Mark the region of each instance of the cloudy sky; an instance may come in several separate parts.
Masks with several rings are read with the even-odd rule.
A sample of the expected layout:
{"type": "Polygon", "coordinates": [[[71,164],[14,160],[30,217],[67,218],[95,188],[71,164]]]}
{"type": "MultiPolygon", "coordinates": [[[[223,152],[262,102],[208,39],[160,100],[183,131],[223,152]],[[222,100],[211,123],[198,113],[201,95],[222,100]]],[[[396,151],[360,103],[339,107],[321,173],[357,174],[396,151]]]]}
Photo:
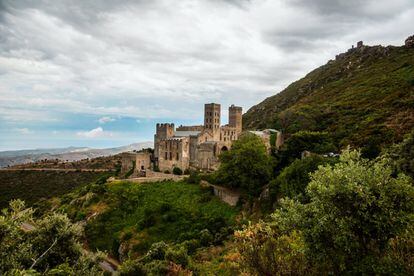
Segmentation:
{"type": "Polygon", "coordinates": [[[0,150],[70,146],[109,147],[153,139],[154,122],[202,123],[203,103],[217,102],[222,104],[224,116],[228,115],[225,108],[232,103],[240,105],[246,110],[263,99],[280,91],[290,83],[331,59],[338,53],[345,51],[359,40],[371,45],[402,45],[405,38],[414,33],[414,0],[315,0],[187,1],[115,1],[105,0],[40,1],[0,0],[0,150]]]}

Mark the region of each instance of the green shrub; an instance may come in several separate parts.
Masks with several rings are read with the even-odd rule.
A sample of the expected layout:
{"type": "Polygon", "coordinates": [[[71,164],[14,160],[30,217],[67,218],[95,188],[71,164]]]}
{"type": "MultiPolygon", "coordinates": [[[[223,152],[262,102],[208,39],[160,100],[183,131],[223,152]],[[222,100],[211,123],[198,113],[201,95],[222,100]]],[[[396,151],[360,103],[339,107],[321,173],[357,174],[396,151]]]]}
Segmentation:
{"type": "Polygon", "coordinates": [[[186,180],[187,183],[192,184],[200,184],[201,178],[199,172],[195,170],[191,170],[189,173],[189,177],[186,180]]]}
{"type": "Polygon", "coordinates": [[[207,229],[203,229],[199,234],[199,238],[201,245],[206,246],[210,245],[213,241],[213,236],[209,230],[207,229]]]}
{"type": "Polygon", "coordinates": [[[179,264],[185,267],[186,266],[188,265],[188,261],[189,259],[186,248],[182,246],[176,246],[168,248],[165,254],[165,259],[168,261],[175,262],[173,263],[179,264]]]}
{"type": "Polygon", "coordinates": [[[171,172],[168,170],[164,170],[165,175],[166,174],[170,174],[171,172]]]}
{"type": "Polygon", "coordinates": [[[77,213],[75,219],[75,221],[80,221],[85,219],[86,218],[86,214],[84,212],[80,211],[78,212],[77,213]]]}
{"type": "Polygon", "coordinates": [[[277,197],[284,197],[297,198],[300,200],[306,200],[307,197],[305,191],[307,186],[310,181],[309,173],[316,171],[320,165],[329,164],[334,164],[337,160],[336,158],[332,158],[324,157],[317,155],[313,155],[302,159],[297,159],[288,166],[284,168],[280,174],[274,179],[270,183],[270,193],[273,200],[277,197]]]}
{"type": "Polygon", "coordinates": [[[183,171],[178,167],[174,167],[173,170],[173,174],[176,175],[182,175],[183,173],[183,171]]]}
{"type": "Polygon", "coordinates": [[[125,261],[118,267],[118,271],[121,276],[143,276],[147,275],[147,274],[142,263],[140,261],[136,260],[131,260],[129,259],[125,261]]]}
{"type": "Polygon", "coordinates": [[[168,246],[164,241],[160,241],[162,242],[159,242],[152,244],[145,257],[145,259],[146,261],[151,260],[164,260],[165,254],[168,248],[168,246]]]}
{"type": "Polygon", "coordinates": [[[167,275],[169,271],[168,264],[168,262],[164,260],[155,260],[145,264],[144,266],[145,272],[146,270],[147,275],[167,275]]]}

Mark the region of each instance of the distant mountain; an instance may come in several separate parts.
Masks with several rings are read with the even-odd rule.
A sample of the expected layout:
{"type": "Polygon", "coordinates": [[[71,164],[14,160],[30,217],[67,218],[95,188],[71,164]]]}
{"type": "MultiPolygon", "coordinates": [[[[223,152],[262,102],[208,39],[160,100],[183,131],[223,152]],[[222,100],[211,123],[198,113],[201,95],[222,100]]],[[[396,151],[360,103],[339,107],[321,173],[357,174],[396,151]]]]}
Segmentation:
{"type": "Polygon", "coordinates": [[[62,148],[42,149],[24,150],[10,151],[6,151],[0,152],[0,167],[4,167],[34,162],[46,159],[55,159],[73,161],[82,160],[82,159],[113,155],[123,152],[135,150],[140,150],[144,148],[153,147],[153,142],[141,142],[119,147],[112,148],[98,149],[83,147],[72,147],[62,148]]]}
{"type": "Polygon", "coordinates": [[[340,146],[350,145],[360,147],[381,147],[398,141],[414,127],[414,36],[407,39],[404,46],[367,46],[363,45],[350,49],[345,53],[336,56],[335,60],[331,60],[326,64],[314,70],[279,93],[254,106],[243,115],[243,126],[247,129],[276,128],[281,129],[288,135],[301,130],[320,131],[328,131],[340,146]]]}

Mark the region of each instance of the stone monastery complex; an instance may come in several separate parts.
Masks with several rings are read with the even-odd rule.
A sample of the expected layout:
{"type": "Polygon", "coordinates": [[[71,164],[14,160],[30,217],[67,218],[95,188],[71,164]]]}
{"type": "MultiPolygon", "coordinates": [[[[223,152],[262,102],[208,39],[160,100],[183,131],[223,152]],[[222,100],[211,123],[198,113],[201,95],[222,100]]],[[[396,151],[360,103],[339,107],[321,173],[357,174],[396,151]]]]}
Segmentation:
{"type": "MultiPolygon", "coordinates": [[[[219,164],[219,156],[222,152],[230,149],[234,141],[237,140],[242,132],[242,107],[231,105],[228,110],[229,117],[227,125],[221,125],[221,105],[216,103],[210,103],[204,105],[204,124],[193,126],[180,126],[176,128],[173,123],[158,123],[156,126],[156,132],[154,136],[154,151],[128,152],[123,154],[122,163],[122,172],[126,172],[134,168],[134,173],[138,176],[145,176],[150,171],[157,169],[161,171],[172,171],[174,167],[179,167],[183,172],[187,169],[192,168],[203,170],[215,170],[219,164]]],[[[270,134],[276,131],[277,135],[276,146],[280,146],[283,142],[279,131],[271,130],[266,130],[264,131],[252,131],[253,134],[259,135],[270,148],[270,134]]]]}

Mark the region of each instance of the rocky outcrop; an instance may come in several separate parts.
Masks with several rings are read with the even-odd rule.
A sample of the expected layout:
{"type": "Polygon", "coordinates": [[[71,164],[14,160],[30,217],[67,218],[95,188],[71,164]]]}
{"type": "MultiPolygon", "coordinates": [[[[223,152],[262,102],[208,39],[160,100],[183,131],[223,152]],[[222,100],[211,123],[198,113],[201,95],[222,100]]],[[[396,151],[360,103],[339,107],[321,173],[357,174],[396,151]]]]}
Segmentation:
{"type": "Polygon", "coordinates": [[[405,40],[405,46],[409,48],[414,48],[414,35],[410,36],[405,40]]]}

